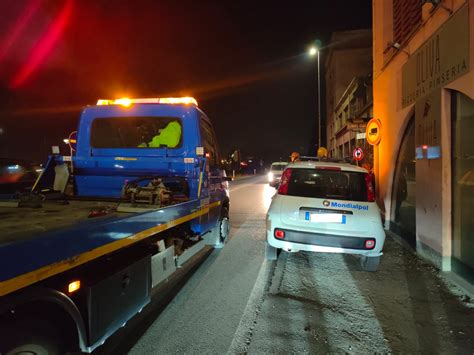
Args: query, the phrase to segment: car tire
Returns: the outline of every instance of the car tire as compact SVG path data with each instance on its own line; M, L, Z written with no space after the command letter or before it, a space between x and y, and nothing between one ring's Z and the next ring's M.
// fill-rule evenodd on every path
M361 266L364 271L373 272L377 271L378 267L379 266L381 257L380 256L372 257L362 256L360 260L361 264Z
M265 259L270 261L275 260L277 260L278 253L278 249L272 246L266 241L265 244L266 244L265 251Z

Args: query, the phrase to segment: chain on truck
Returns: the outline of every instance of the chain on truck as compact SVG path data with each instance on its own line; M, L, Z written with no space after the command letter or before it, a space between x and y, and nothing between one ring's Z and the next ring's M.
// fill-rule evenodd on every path
M152 289L163 286L175 271L208 246L223 247L229 233L229 180L222 169L216 137L210 121L193 98L171 98L99 100L97 105L85 107L80 117L75 154L70 157L56 155L50 156L33 188L27 193L17 193L0 199L0 212L2 219L0 226L0 353L38 352L59 353L79 351L91 352L145 307L150 301Z

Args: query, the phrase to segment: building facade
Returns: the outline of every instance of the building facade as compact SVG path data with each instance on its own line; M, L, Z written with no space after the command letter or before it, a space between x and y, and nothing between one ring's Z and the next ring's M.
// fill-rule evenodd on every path
M385 215L386 227L404 239L422 256L450 275L462 285L472 291L474 283L474 143L472 137L474 130L474 0L444 0L437 3L417 0L373 0L373 114L381 123L381 141L374 149L374 159L380 205Z
M326 127L327 147L329 155L333 157L346 158L350 156L359 131L364 132L360 119L367 116L368 105L371 100L371 89L365 86L370 83L370 74L372 70L372 34L370 30L354 30L352 31L336 32L332 34L326 59L325 66L326 92Z
M368 145L365 138L366 124L373 116L372 81L372 77L370 74L363 77L354 77L351 81L343 95L339 99L334 109L334 119L329 127L329 131L330 153L331 157L347 160L352 159L353 150L357 147L362 148L364 153L364 158L362 163L368 163L371 167L373 163L372 146Z

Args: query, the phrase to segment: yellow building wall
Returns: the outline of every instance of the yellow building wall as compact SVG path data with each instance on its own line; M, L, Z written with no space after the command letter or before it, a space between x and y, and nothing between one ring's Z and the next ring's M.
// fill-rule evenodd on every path
M414 114L414 103L404 108L402 106L402 67L419 47L450 18L449 12L439 6L435 11L431 11L432 5L426 3L423 7L423 24L413 35L406 46L397 51L387 51L387 47L392 39L392 16L391 1L385 0L373 0L373 85L374 117L379 119L382 124L380 144L375 148L375 168L379 200L379 204L385 216L387 229L393 214L392 197L392 187L397 158L401 142L409 120ZM468 2L469 9L469 34L470 72L447 85L441 92L441 138L442 160L436 163L440 165L442 180L441 187L442 201L441 205L442 211L441 232L437 235L428 237L416 236L425 244L440 254L443 258L443 269L449 269L448 263L444 261L444 257L449 257L451 253L451 168L450 160L451 154L451 137L450 96L446 89L456 89L474 99L474 0L444 0L443 4L455 12ZM426 227L428 231L429 215L425 220L417 218L417 230Z

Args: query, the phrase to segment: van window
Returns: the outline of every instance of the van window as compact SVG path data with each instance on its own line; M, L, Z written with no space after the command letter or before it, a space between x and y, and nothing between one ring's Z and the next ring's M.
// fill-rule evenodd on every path
M319 170L315 169L292 169L291 176L288 187L288 195L304 197L358 201L367 201L367 193L365 179L365 173L345 171Z
M206 154L210 154L210 164L212 165L216 164L219 158L218 150L214 134L212 127L208 121L202 116L200 118L200 130L202 139L202 143Z
M97 118L92 122L91 131L91 146L94 148L168 148L173 149L182 147L182 124L180 119L176 117L110 117L106 118Z

